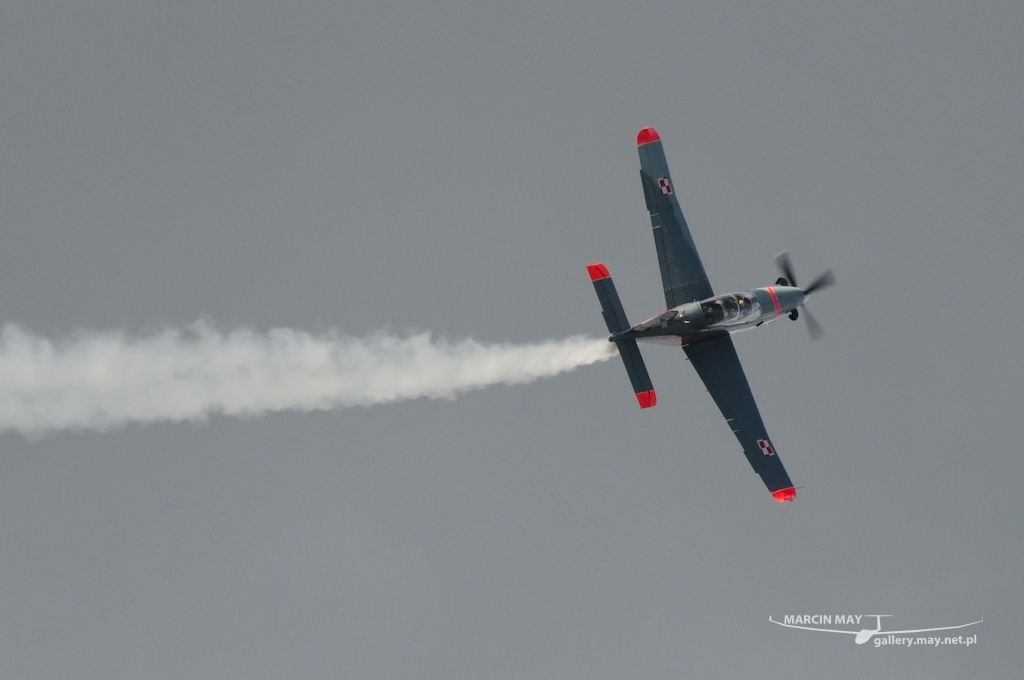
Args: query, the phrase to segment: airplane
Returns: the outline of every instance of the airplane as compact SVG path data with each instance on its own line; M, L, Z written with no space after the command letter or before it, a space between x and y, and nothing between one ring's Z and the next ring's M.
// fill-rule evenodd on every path
M802 288L797 285L788 253L780 253L775 259L784 276L773 285L748 291L716 296L711 287L678 202L660 137L653 127L640 130L637 138L642 186L653 229L667 310L637 325L630 326L606 265L597 262L587 267L601 305L609 334L608 340L617 346L641 409L653 407L658 400L636 340L661 342L681 346L742 446L745 455L776 501L785 502L796 499L796 491L767 433L729 334L763 325L787 315L795 321L809 295L836 282L830 269ZM822 336L821 327L804 307L804 317L813 340Z
M859 631L839 630L809 627L785 623L776 621L769 617L769 621L781 626L811 631L850 634L855 634L855 643L859 645L868 642L874 635L895 635L958 629L974 625L983 622L983 618L978 621L956 626L942 627L923 629L891 631L881 631L881 618L893 615L864 615L869 618L876 617L876 627L872 629L863 629Z

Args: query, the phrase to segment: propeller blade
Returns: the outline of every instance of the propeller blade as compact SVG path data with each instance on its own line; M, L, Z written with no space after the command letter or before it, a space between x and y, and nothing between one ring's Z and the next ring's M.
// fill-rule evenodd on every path
M791 263L789 256L788 251L782 251L774 257L776 263L791 286L797 286Z
M819 340L824 334L825 332L804 304L802 315L806 322L808 331L811 339L813 341Z
M835 277L830 269L824 272L809 284L804 290L805 293L810 294L816 290L829 287L836 283Z

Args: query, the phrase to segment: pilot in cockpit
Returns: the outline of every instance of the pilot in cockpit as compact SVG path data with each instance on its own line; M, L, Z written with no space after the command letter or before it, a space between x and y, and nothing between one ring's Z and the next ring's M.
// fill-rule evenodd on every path
M708 324L713 324L722 321L725 317L725 313L720 301L716 300L702 305L702 310L707 320Z

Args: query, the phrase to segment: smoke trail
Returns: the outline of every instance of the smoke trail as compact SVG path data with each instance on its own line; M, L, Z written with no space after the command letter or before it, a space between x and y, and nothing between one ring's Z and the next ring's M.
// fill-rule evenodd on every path
M30 436L65 429L107 430L133 422L198 421L212 414L251 416L282 410L308 411L372 405L422 397L450 399L463 392L496 384L521 384L608 359L615 351L608 342L579 336L533 344L483 344L473 340L453 342L424 333L402 338L382 333L363 338L349 337L334 331L321 335L281 328L263 332L241 329L223 333L204 320L183 329L171 329L149 336L132 338L121 332L80 331L57 344L8 323L0 334L0 432L17 431Z

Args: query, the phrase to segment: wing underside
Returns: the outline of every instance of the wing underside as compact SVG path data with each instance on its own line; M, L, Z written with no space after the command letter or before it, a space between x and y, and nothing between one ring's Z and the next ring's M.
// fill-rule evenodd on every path
M641 177L646 202L649 212L662 276L664 293L667 307L672 308L685 303L708 298L714 295L680 207L669 171L661 140L653 128L645 128L638 137L638 150L641 163Z
M740 443L749 462L777 500L792 500L795 496L792 483L776 453L766 431L730 336L723 335L682 347Z

